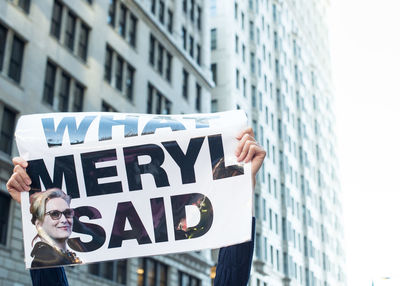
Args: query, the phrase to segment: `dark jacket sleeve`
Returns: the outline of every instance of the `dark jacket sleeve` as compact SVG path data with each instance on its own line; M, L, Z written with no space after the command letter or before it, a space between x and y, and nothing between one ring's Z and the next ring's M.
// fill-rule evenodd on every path
M32 286L50 286L48 285L57 286L69 286L68 281L63 267L55 267L57 268L52 268L34 269L30 270L30 273L32 281Z
M251 241L227 247L221 248L219 253L218 262L216 270L216 276L214 282L214 286L246 286L249 279L252 262L254 247L255 222L255 218L253 218L252 223L252 237Z

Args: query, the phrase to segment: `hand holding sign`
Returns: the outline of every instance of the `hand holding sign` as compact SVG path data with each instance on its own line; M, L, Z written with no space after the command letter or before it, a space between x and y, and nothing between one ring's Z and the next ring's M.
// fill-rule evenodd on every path
M10 194L18 201L20 192L29 190L31 181L25 170L32 176L36 190L43 190L56 184L72 196L71 207L75 208L76 221L70 241L80 242L86 248L74 248L84 262L90 262L137 256L159 254L223 246L249 239L249 227L251 211L251 192L245 191L250 173L249 165L241 166L234 162L242 161L247 162L252 161L251 174L254 183L255 174L260 167L266 152L254 141L252 128L244 129L243 114L221 114L166 117L128 115L120 120L120 115L87 114L39 115L40 121L33 119L20 124L17 134L18 147L26 160L14 157L15 170L7 185ZM89 181L97 187L109 186L100 193L91 193ZM32 122L42 123L44 130L30 132ZM28 215L22 199L24 220ZM24 234L31 235L24 221ZM192 211L198 212L200 216L193 220ZM34 139L29 141L30 145L24 143L24 137ZM235 139L238 127L243 130ZM226 206L228 196L233 203ZM236 147L237 160L232 158ZM36 135L44 132L44 137ZM177 138L174 131L180 132ZM156 183L161 179L163 184ZM225 235L221 237L221 229ZM119 136L121 129L123 137Z

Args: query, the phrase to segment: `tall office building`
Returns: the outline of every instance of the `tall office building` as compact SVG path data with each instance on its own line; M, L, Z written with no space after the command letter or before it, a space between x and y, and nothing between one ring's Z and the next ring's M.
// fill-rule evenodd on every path
M254 201L257 220L254 260L250 284L256 286L300 285L315 286L329 286L345 285L342 217L341 194L336 171L338 166L335 152L334 117L332 109L333 98L328 38L327 16L330 0L211 0L210 4L211 68L216 86L212 93L212 112L239 108L245 110L253 127L257 139L267 151L267 157L259 175Z
M208 1L200 0L181 1L173 0L78 0L71 1L51 0L0 0L0 222L0 286L31 285L29 274L24 268L22 244L21 215L19 205L10 199L5 184L13 169L11 159L17 152L13 139L14 127L19 116L32 113L76 111L113 111L164 114L210 112L210 92L213 85L209 68L209 56ZM66 268L71 285L200 285L204 286L211 285L210 269L214 264L209 250L199 252L114 261Z

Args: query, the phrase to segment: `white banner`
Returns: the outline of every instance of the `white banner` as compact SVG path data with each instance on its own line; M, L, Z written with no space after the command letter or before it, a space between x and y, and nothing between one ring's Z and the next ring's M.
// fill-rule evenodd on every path
M15 135L20 156L29 162L27 171L32 181L31 192L22 194L22 215L26 268L50 267L58 265L78 264L142 256L174 253L226 246L250 240L252 199L250 164L238 163L234 152L239 141L235 138L247 125L246 114L240 110L220 113L185 115L162 115L107 113L65 113L41 114L22 116L18 122ZM71 200L58 190L51 188L58 188L67 193Z

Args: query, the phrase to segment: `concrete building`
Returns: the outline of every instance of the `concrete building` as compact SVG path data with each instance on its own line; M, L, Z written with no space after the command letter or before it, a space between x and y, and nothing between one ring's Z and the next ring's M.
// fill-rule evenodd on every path
M220 111L238 108L245 110L253 127L257 138L267 151L267 157L260 173L254 199L257 221L255 254L252 271L251 285L262 286L294 285L321 286L345 285L342 216L341 194L337 174L336 143L333 128L335 121L332 109L333 97L328 39L327 19L330 1L302 0L211 0L210 4L211 68L216 86L212 93L212 111Z
M13 139L14 127L19 116L24 114L65 111L111 111L166 114L210 112L210 94L213 84L209 67L210 60L208 18L208 1L198 0L179 1L175 0L79 0L70 1L52 0L0 0L0 232L0 286L30 285L29 272L24 269L20 207L8 196L5 184L13 170L11 159L17 152ZM209 250L200 252L115 261L68 268L67 273L71 285L211 285L210 269L214 264Z

